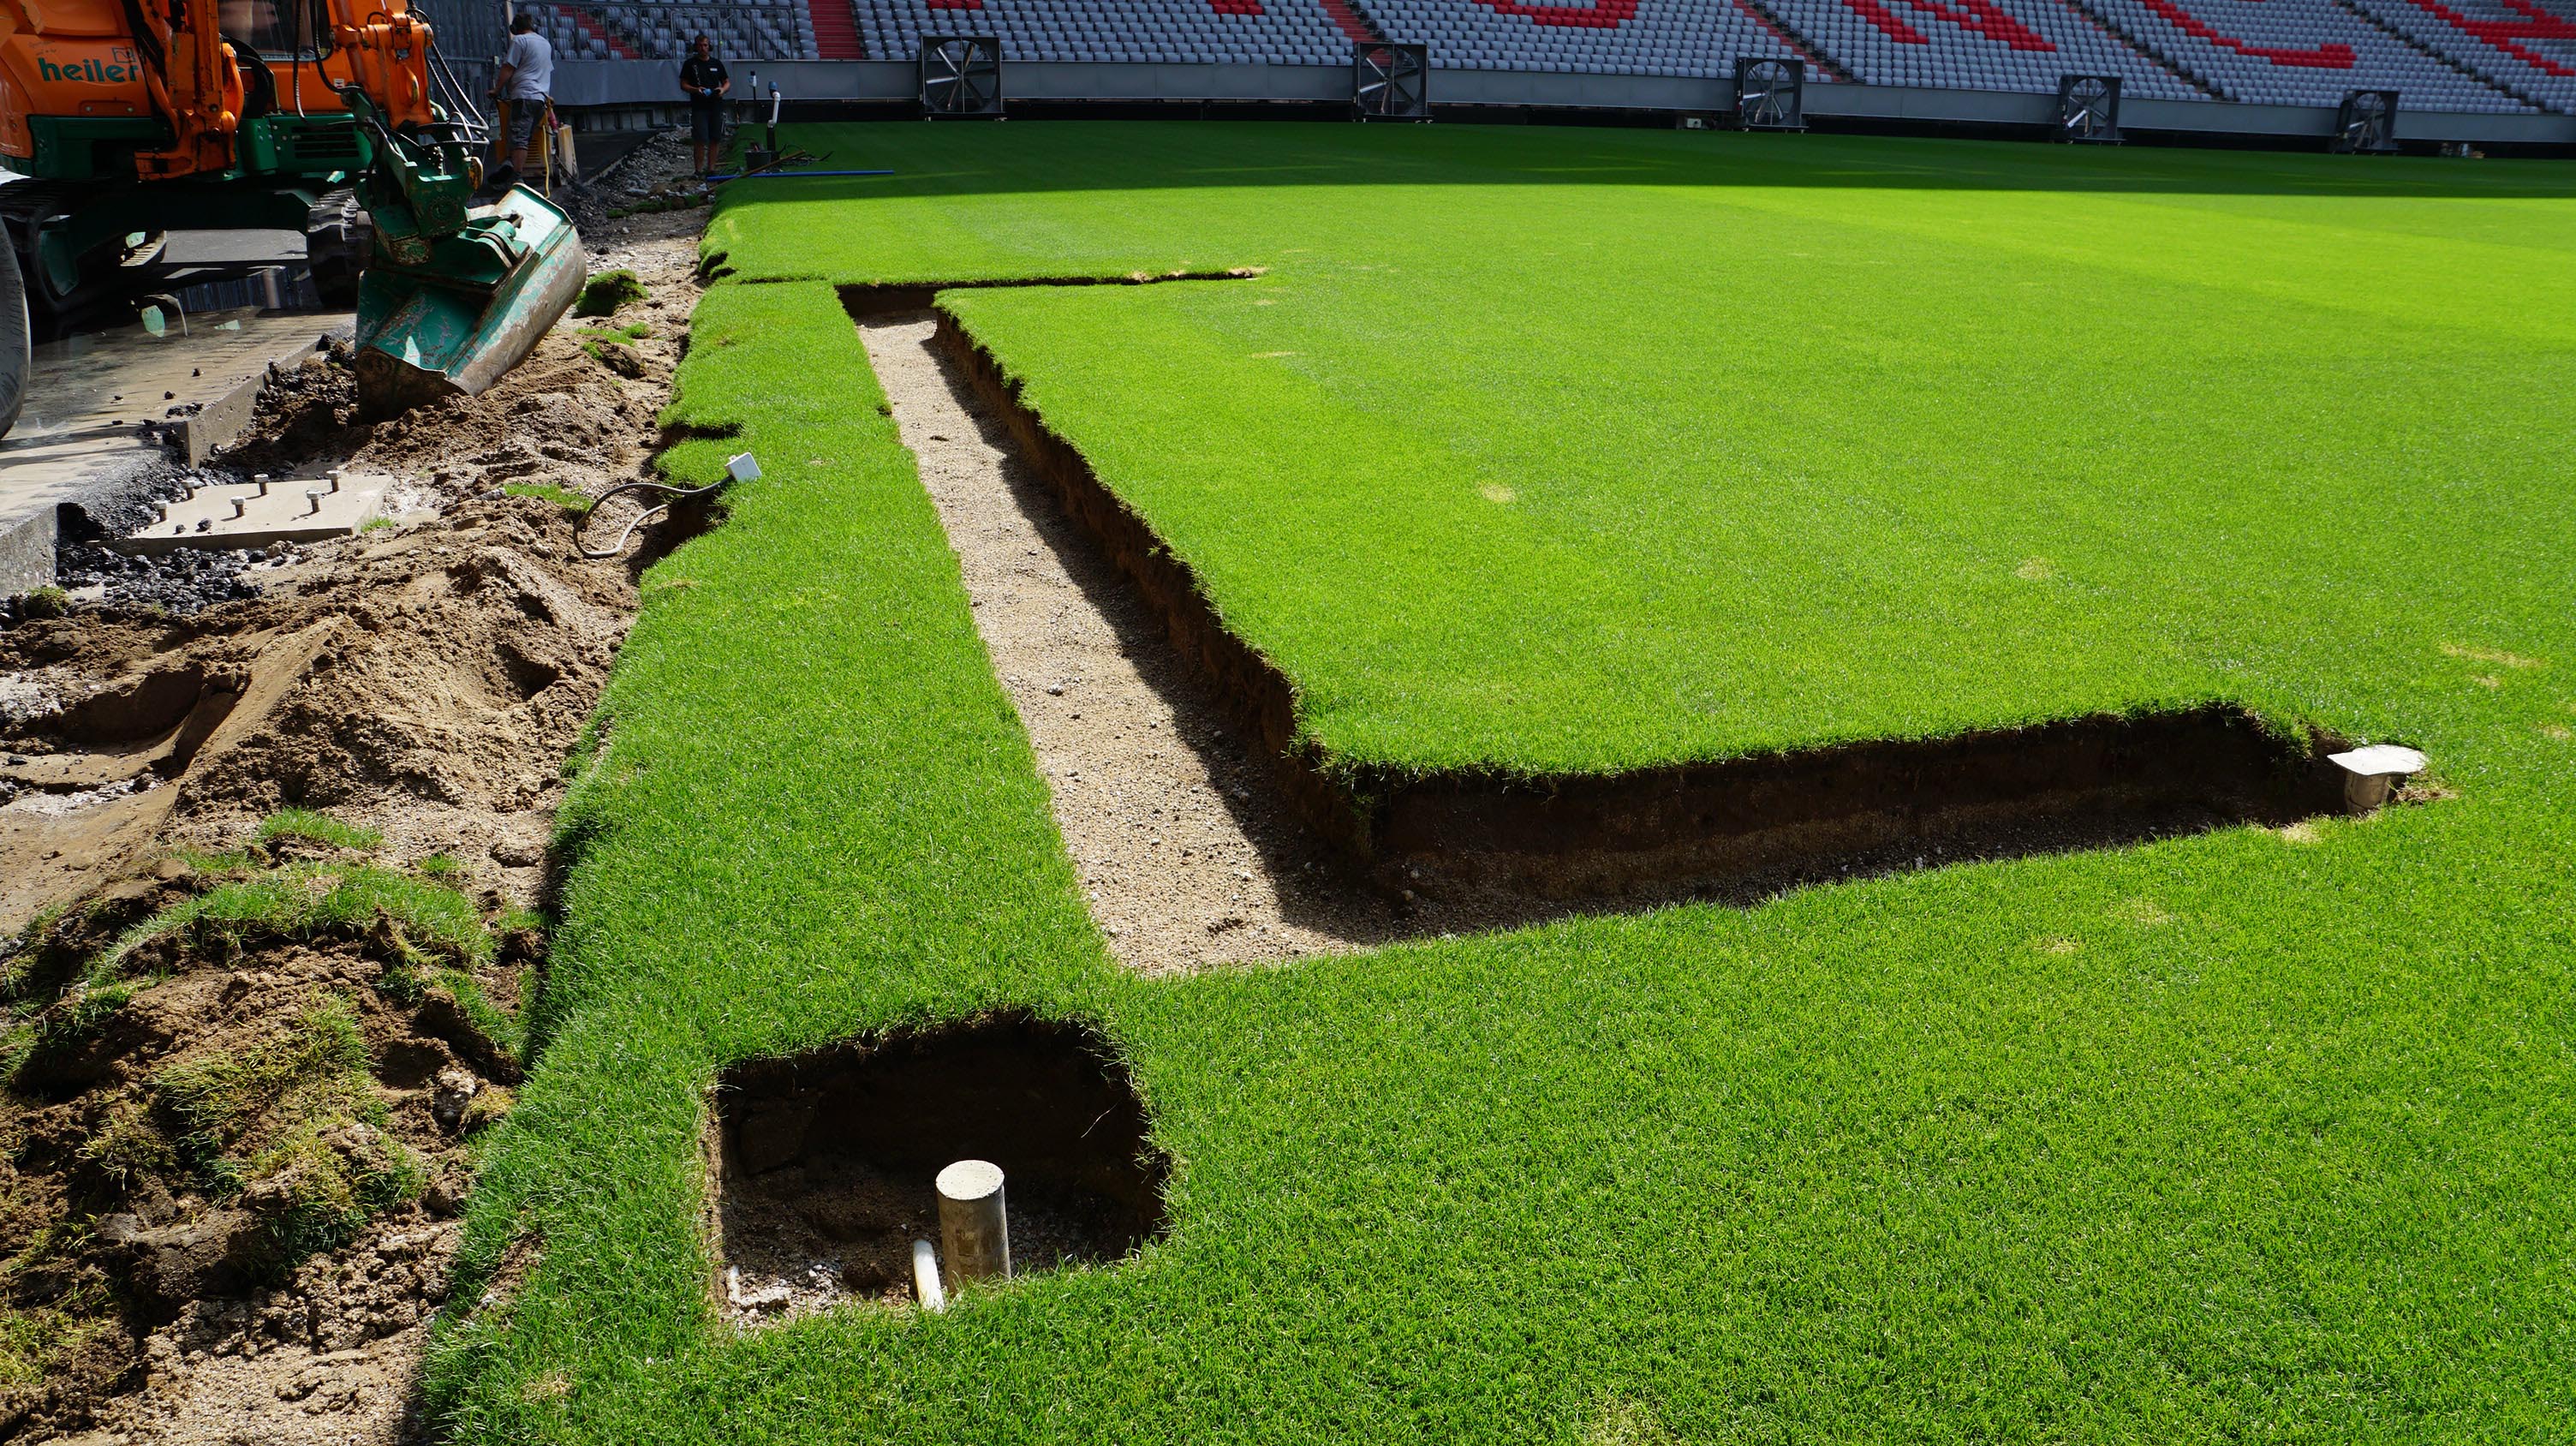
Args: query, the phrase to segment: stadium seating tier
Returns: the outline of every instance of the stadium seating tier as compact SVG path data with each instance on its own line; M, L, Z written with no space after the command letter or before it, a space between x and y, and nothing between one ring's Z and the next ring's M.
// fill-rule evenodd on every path
M1005 60L1348 66L1354 41L1380 38L1428 45L1434 69L1726 79L1740 56L1800 62L1809 80L2051 94L2066 74L2117 75L2128 98L2335 106L2352 90L2398 90L2403 108L2455 112L2576 112L2576 0L1572 0L798 0L716 5L696 0L599 0L531 6L563 58L677 60L702 32L730 59L913 58L926 34L998 36Z

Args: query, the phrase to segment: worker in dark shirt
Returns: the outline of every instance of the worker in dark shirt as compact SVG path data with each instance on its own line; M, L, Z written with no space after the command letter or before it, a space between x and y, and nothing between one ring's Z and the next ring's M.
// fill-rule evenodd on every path
M713 170L722 139L723 98L732 85L728 69L714 53L711 38L704 33L695 37L690 54L679 67L680 85L689 98L696 173L703 176Z

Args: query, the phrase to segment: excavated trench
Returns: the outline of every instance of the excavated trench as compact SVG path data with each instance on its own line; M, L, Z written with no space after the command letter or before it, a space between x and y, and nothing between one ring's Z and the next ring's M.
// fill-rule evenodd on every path
M1606 775L1543 778L1464 770L1425 774L1341 766L1298 746L1288 679L1219 622L1190 570L1020 398L995 359L944 312L883 315L874 289L843 292L958 553L981 631L1053 788L1057 818L1113 946L1131 966L1150 971L1300 954L1694 899L1752 902L1802 884L1977 860L2115 846L2246 823L2276 826L2343 809L2341 774L2325 757L2342 743L2325 735L2290 737L2225 704L2138 716L2097 716L1934 739L1873 741Z
M934 1177L958 1159L985 1159L1003 1168L1014 1275L1122 1259L1167 1230L1161 1195L1170 1161L1151 1140L1142 1101L1105 1041L1083 1027L1006 1016L736 1066L724 1073L714 1097L708 1150L720 1300L729 1316L743 1322L801 1314L848 1300L900 1301L910 1294L912 1241L940 1239Z

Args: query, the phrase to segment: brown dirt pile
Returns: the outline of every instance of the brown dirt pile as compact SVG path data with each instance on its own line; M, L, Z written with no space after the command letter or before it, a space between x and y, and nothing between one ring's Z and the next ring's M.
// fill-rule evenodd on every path
M488 394L369 427L356 421L346 358L320 354L263 394L259 426L223 463L242 472L360 466L398 476L395 527L277 554L252 570L262 595L182 619L128 606L90 609L0 633L0 931L14 930L44 904L74 896L168 841L220 848L252 817L283 805L322 807L384 831L398 857L450 851L523 902L534 898L562 760L592 706L635 603L630 567L578 557L569 512L552 498L592 495L645 474L695 291L692 217L647 216L627 224L624 238L595 244L594 266L632 269L648 294L610 319L565 318L525 364ZM547 496L506 495L513 483L542 484Z
M695 299L694 236L704 212L620 221L616 236L593 242L592 271L623 268L635 272L648 295L611 318L564 317L517 370L480 398L460 398L371 425L358 418L349 352L342 346L318 353L264 391L252 428L243 441L212 460L230 471L314 474L335 466L387 471L426 484L407 500L414 506L433 505L514 481L545 481L591 495L636 476L662 441L656 419L685 343L686 321Z
M509 1045L474 1022L516 1002L536 964L538 938L514 928L482 957L417 939L391 914L317 933L258 924L184 925L116 957L120 937L219 886L368 868L360 857L283 843L224 860L168 860L84 899L0 964L0 992L9 996L9 1110L0 1131L0 1438L27 1439L99 1427L112 1439L310 1441L380 1438L399 1430L421 1335L442 1296L466 1173L465 1136L503 1111L519 1066Z
M0 669L45 699L0 727L0 872L0 928L15 928L38 907L173 840L221 848L253 818L286 806L327 808L385 831L405 856L448 851L520 900L533 899L561 763L597 696L635 600L625 569L573 556L570 514L546 499L502 496L467 501L429 525L352 537L282 571L263 596L179 620L123 611L88 612L0 633Z
M633 269L648 295L608 320L565 319L492 394L371 426L357 421L345 354L320 356L270 386L252 434L217 466L306 476L344 465L394 473L389 525L325 544L275 548L248 571L261 594L185 617L111 604L0 632L0 1440L370 1442L408 1439L417 1360L444 1294L471 1129L504 1107L518 1064L508 1046L543 947L525 910L546 894L546 847L567 756L598 697L635 605L632 564L580 559L566 502L645 475L694 294L694 214L643 217L589 241L594 269ZM383 840L336 850L253 832L280 809L322 810ZM119 953L125 932L176 910L167 935Z

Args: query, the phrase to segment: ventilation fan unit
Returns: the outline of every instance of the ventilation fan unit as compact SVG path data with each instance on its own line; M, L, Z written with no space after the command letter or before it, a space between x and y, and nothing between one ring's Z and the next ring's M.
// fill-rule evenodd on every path
M2345 153L2381 154L2397 152L2396 133L2399 92L2392 90L2356 90L2348 94L2340 107L2333 150Z
M992 36L924 36L919 54L920 93L925 115L930 118L999 118L1003 113L1000 40Z
M2121 140L2119 121L2121 82L2118 76L2068 74L2059 79L2056 139L2073 143L2118 144Z
M1370 43L1354 45L1354 99L1357 118L1364 120L1429 121L1427 45L1416 44Z
M1800 61L1738 56L1735 68L1735 108L1738 126L1746 130L1803 131L1803 66Z

